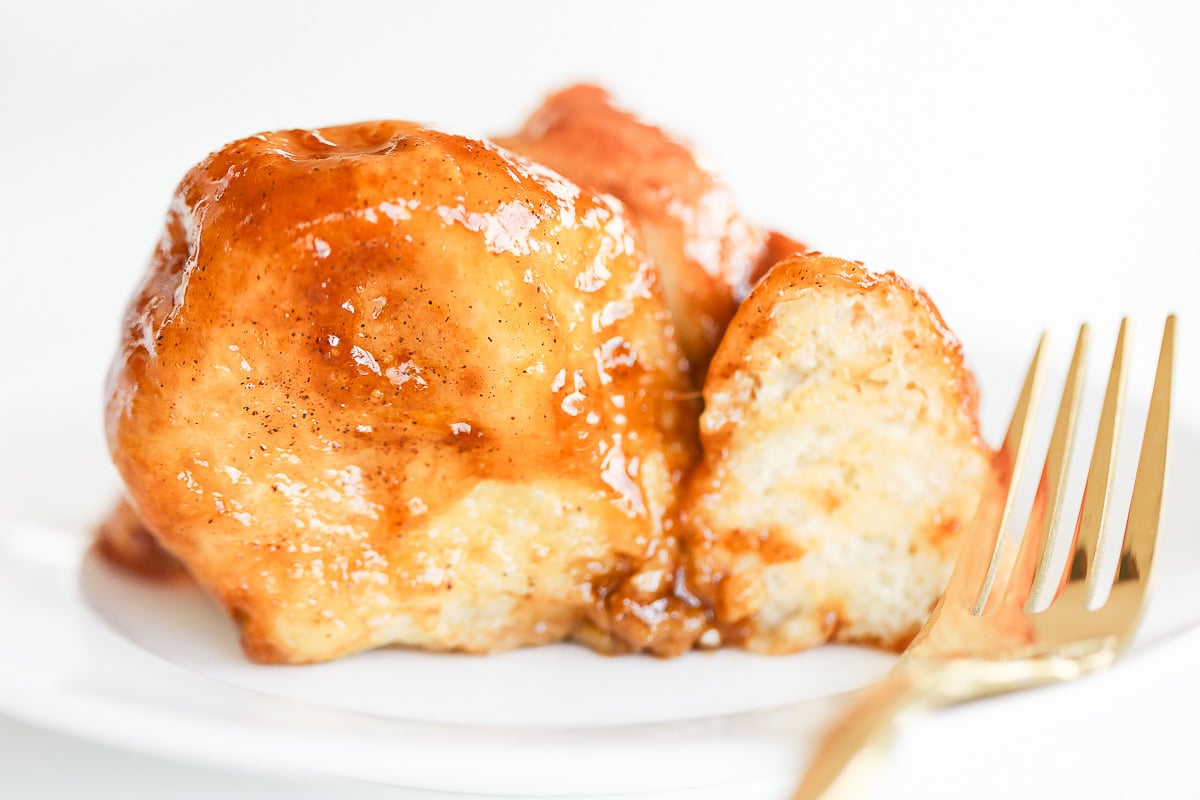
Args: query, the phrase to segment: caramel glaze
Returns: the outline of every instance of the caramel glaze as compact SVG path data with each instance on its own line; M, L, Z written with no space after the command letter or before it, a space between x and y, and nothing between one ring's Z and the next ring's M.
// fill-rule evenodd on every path
M705 370L738 303L747 295L754 279L776 260L767 253L766 234L739 214L728 186L713 172L700 163L687 146L664 131L613 105L604 89L586 84L572 86L549 96L515 136L497 138L497 142L563 174L578 184L619 197L638 221L663 282L667 302L674 317L684 351L691 362L693 382L700 387Z
M95 531L95 549L106 559L124 569L149 579L172 581L186 579L186 572L182 564L161 546L126 500L121 498Z
M158 541L238 620L248 655L270 663L319 661L389 643L482 652L579 636L607 649L676 652L688 648L704 626L704 612L677 587L678 549L669 518L684 472L696 458L695 401L689 398L686 364L651 260L622 207L486 142L435 132L401 121L260 134L229 145L194 168L182 181L145 280L132 302L108 385L108 445L133 502ZM722 237L695 297L717 297L693 347L714 345L758 245L748 230Z
M794 255L802 255L811 251L807 245L778 231L769 231L767 236L765 249L758 261L750 277L752 286L764 278L774 265Z

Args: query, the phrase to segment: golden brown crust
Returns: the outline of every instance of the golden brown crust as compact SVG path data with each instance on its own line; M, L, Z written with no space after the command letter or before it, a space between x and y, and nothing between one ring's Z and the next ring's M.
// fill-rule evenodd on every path
M767 274L774 265L792 256L805 254L811 251L807 245L780 232L772 230L768 232L765 249L758 261L750 277L750 286L754 286Z
M592 586L622 562L634 576L668 540L662 521L694 452L694 410L669 314L637 233L615 205L488 143L431 131L403 121L260 134L231 144L202 162L181 183L163 238L130 311L109 384L108 431L111 454L148 528L239 621L247 654L260 661L318 661L393 641L438 649L485 651L558 640L594 615Z
M555 170L583 186L614 195L627 206L642 228L651 254L662 277L666 296L697 383L702 379L704 369L739 301L746 296L764 253L765 233L739 215L728 187L712 171L701 165L687 146L660 129L613 105L605 89L590 85L576 85L550 95L516 136L497 138L498 143Z
M182 564L161 546L125 499L121 498L95 531L95 550L109 562L125 570L143 577L169 581L186 578L186 572Z

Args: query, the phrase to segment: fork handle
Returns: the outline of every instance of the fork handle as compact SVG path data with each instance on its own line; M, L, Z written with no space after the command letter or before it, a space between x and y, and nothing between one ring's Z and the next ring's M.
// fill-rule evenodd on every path
M906 709L923 705L923 700L933 700L927 682L919 682L904 670L895 670L882 681L857 693L840 719L826 734L815 752L807 772L792 800L856 800L867 795L885 761L888 748L895 735L897 715Z
M815 752L807 773L792 800L856 800L866 795L873 784L884 762L888 747L895 735L897 718L904 711L930 709L1068 680L1111 660L1112 651L1106 651L1099 663L1078 658L1055 657L989 662L967 659L954 659L918 668L896 668L882 681L857 693L840 719L828 731Z

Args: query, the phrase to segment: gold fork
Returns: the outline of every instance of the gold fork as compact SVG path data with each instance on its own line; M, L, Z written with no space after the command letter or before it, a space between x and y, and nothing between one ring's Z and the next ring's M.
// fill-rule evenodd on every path
M1051 562L1059 535L1065 482L1080 397L1089 328L1081 327L1026 530L1011 570L1004 568L1006 550L1002 533L1012 510L1040 386L1046 337L1039 342L997 460L998 479L983 499L973 525L964 533L962 550L944 594L927 623L886 679L860 693L818 748L794 800L860 797L872 785L901 712L936 708L1071 679L1111 664L1132 638L1144 606L1158 528L1167 449L1175 324L1174 315L1167 318L1116 575L1104 575L1099 568L1114 539L1105 523L1110 498L1128 354L1127 320L1121 323L1081 505L1065 574L1053 574Z

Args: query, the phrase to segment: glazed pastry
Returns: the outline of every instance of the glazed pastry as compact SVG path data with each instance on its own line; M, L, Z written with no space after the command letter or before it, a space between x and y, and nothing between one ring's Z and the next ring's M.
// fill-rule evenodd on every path
M739 309L712 362L705 387L701 432L704 456L691 487L685 514L690 530L690 587L712 608L725 640L761 652L791 652L834 640L902 647L924 622L949 577L962 527L971 520L986 482L992 479L990 452L978 433L975 382L963 363L960 346L927 296L891 273L875 275L858 264L816 254L789 257L774 266Z
M95 532L95 547L102 556L126 570L139 574L147 578L166 580L183 579L186 573L181 563L161 546L125 498L120 498Z
M769 271L776 264L792 256L805 254L810 251L806 245L778 231L768 231L765 248L751 275L751 285L757 284Z
M990 476L990 451L978 436L974 383L957 344L929 299L899 278L812 252L797 240L753 226L738 213L728 188L679 141L619 108L597 87L576 85L554 95L502 146L395 121L261 134L229 145L194 168L180 185L160 244L130 309L109 384L107 423L110 449L128 495L97 533L99 551L146 575L190 574L238 623L247 655L261 662L314 663L388 644L483 653L573 638L605 652L681 653L695 646L740 645L759 652L791 652L832 640L901 647L922 623L948 576L959 534Z
M617 204L488 143L396 121L261 134L231 144L196 166L181 183L145 280L130 307L120 350L110 375L107 426L110 450L134 505L152 534L237 621L247 655L263 662L312 663L387 644L482 653L549 642L575 634L612 649L685 648L698 634L704 616L672 596L676 551L666 518L685 470L695 459L695 408L663 290L636 228ZM651 614L637 615L638 603L660 601Z
M689 147L666 132L613 105L606 91L594 85L576 85L549 96L516 136L497 138L498 143L562 174L580 185L616 196L638 222L659 273L672 314L697 385L738 303L748 294L753 279L767 256L766 232L750 223L738 212L730 189L712 170L700 163Z

